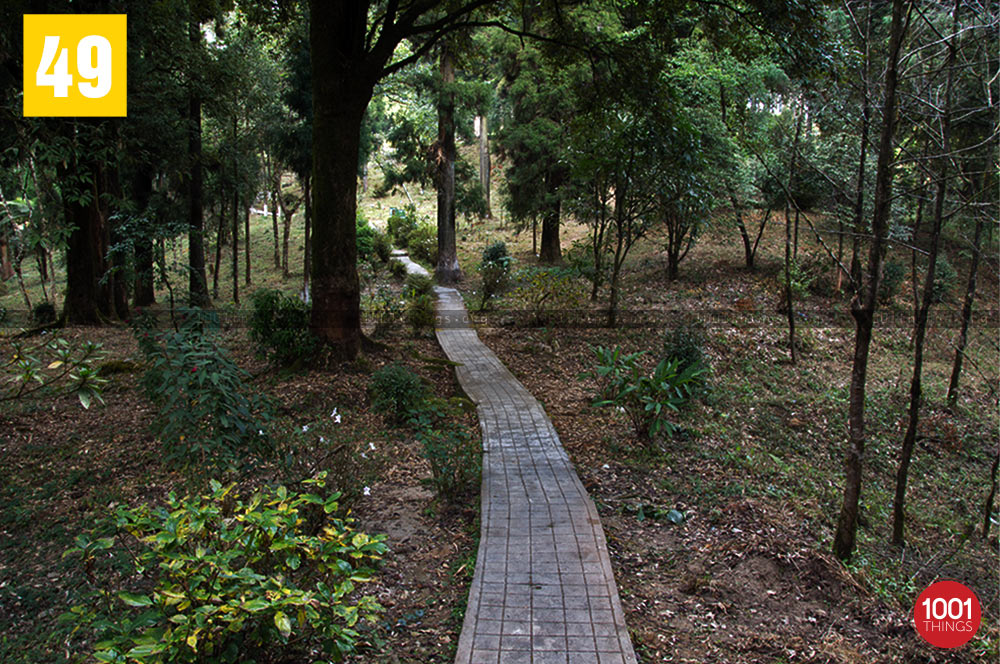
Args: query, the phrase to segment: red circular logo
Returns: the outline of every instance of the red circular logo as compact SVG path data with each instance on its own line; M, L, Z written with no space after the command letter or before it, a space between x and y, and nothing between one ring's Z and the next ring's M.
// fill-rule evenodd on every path
M972 639L978 630L981 620L981 606L975 593L965 585L954 581L940 581L932 584L920 594L914 607L913 616L915 626L919 634L931 645L942 648L953 648L962 646Z

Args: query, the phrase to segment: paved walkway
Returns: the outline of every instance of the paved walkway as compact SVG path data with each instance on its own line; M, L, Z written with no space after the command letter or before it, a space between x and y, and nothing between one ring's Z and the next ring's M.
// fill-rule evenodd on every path
M484 448L481 502L481 537L476 565L455 664L636 664L636 659L624 620L603 532L595 506L587 494L541 405L512 375L469 326L461 297L455 289L437 287L439 324L436 337L449 359L460 364L456 369L461 386L478 406ZM427 272L404 256L398 256L410 272Z

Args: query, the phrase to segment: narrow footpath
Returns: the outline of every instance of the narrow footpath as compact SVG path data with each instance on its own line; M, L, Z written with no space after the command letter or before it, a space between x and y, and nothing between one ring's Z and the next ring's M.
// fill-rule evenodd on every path
M633 664L637 662L625 623L602 528L595 507L579 479L543 407L480 340L469 324L462 298L455 289L436 287L438 321L437 338L448 359L460 364L455 371L464 390L477 405L483 440L480 544L455 664ZM412 272L427 274L425 270L404 255L394 256Z

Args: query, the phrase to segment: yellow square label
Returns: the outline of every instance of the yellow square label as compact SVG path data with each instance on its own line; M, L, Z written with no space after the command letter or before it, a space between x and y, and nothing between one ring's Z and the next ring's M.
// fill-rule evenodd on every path
M24 79L23 116L72 116L123 117L127 115L127 20L125 14L24 14Z

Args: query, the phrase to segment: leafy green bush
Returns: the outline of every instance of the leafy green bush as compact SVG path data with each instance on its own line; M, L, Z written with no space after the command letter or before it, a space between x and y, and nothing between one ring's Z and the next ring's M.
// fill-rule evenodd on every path
M388 263L391 255L392 246L388 235L384 232L378 229L373 228L372 243L374 255L381 263Z
M75 393L84 408L88 408L95 399L103 403L102 389L107 380L101 377L99 363L104 357L100 344L85 341L76 346L63 338L58 338L32 345L18 339L11 340L11 356L0 368L0 403L17 400L46 392L50 394Z
M407 274L406 266L398 260L392 259L389 263L389 270L393 277L398 280L402 280L406 278Z
M145 337L140 343L150 364L142 380L148 396L159 409L152 422L152 430L164 443L166 461L175 465L202 470L212 465L221 468L235 468L256 456L267 456L270 452L269 438L263 426L270 417L271 405L267 399L255 393L245 381L248 376L204 330L204 319L197 315L186 318L177 332L169 331L154 337Z
M704 369L698 363L681 369L681 360L662 359L651 373L640 363L645 351L625 355L620 347L612 349L600 347L594 349L597 358L594 371L583 373L580 378L596 378L599 384L598 394L593 406L619 408L627 415L639 439L651 441L659 434L672 435L677 427L666 418L670 412L676 412L691 399L693 392Z
M506 244L502 241L495 241L483 249L482 256L482 262L484 263L495 262L510 257Z
M517 285L512 294L529 313L531 325L540 326L551 323L558 314L573 316L574 309L578 309L586 294L582 285L574 277L573 271L563 268L525 268L516 274Z
M93 638L92 659L101 662L177 663L273 661L339 661L354 650L359 636L356 626L360 619L373 621L382 608L371 596L356 596L356 584L370 580L371 568L387 550L384 535L370 536L354 530L351 519L335 517L339 494L297 493L282 486L262 489L245 499L237 495L233 484L225 487L213 480L209 496L176 498L171 492L164 507L119 507L111 527L78 536L67 554L80 555L94 587L89 602L74 607L62 618ZM325 474L305 483L323 489ZM124 570L124 574L108 568L109 558ZM114 585L127 580L128 588Z
M414 260L430 265L436 265L438 256L437 231L436 227L428 223L420 223L409 234L407 243L410 255Z
M433 282L429 276L420 274L410 274L407 278L404 287L405 311L405 319L416 334L435 325L435 301L433 287Z
M481 450L476 440L469 431L454 423L459 411L455 404L441 399L426 399L411 415L410 423L417 431L416 436L423 446L424 457L431 463L433 485L437 494L446 501L453 501L466 495L479 482L481 467Z
M375 371L369 383L369 390L374 410L384 414L394 423L398 425L404 423L407 419L425 400L428 390L419 376L400 364L395 363Z
M882 278L879 284L878 297L879 302L884 305L889 304L897 294L906 274L906 269L901 263L891 260L884 263Z
M958 273L944 255L938 255L935 265L935 275L931 293L931 301L934 303L940 303L950 301L954 290L958 282Z
M707 337L704 325L699 321L692 319L684 319L674 326L668 329L666 333L663 348L663 357L668 360L678 360L681 371L693 366L708 367L704 350L707 341Z
M408 205L404 208L392 208L387 223L388 234L393 243L400 248L406 248L411 231L417 226L418 219L415 206Z
M369 223L363 213L359 210L356 217L356 238L357 256L359 261L367 261L374 255L375 247L375 238L377 231Z
M391 325L401 320L404 312L404 306L397 295L385 286L380 286L374 294L362 296L362 309L366 316L375 321L373 336L377 337L382 335Z
M256 344L260 355L285 367L308 359L316 352L318 345L317 340L310 330L310 306L296 297L287 296L275 289L259 289L251 295L252 310L249 323L251 340Z

